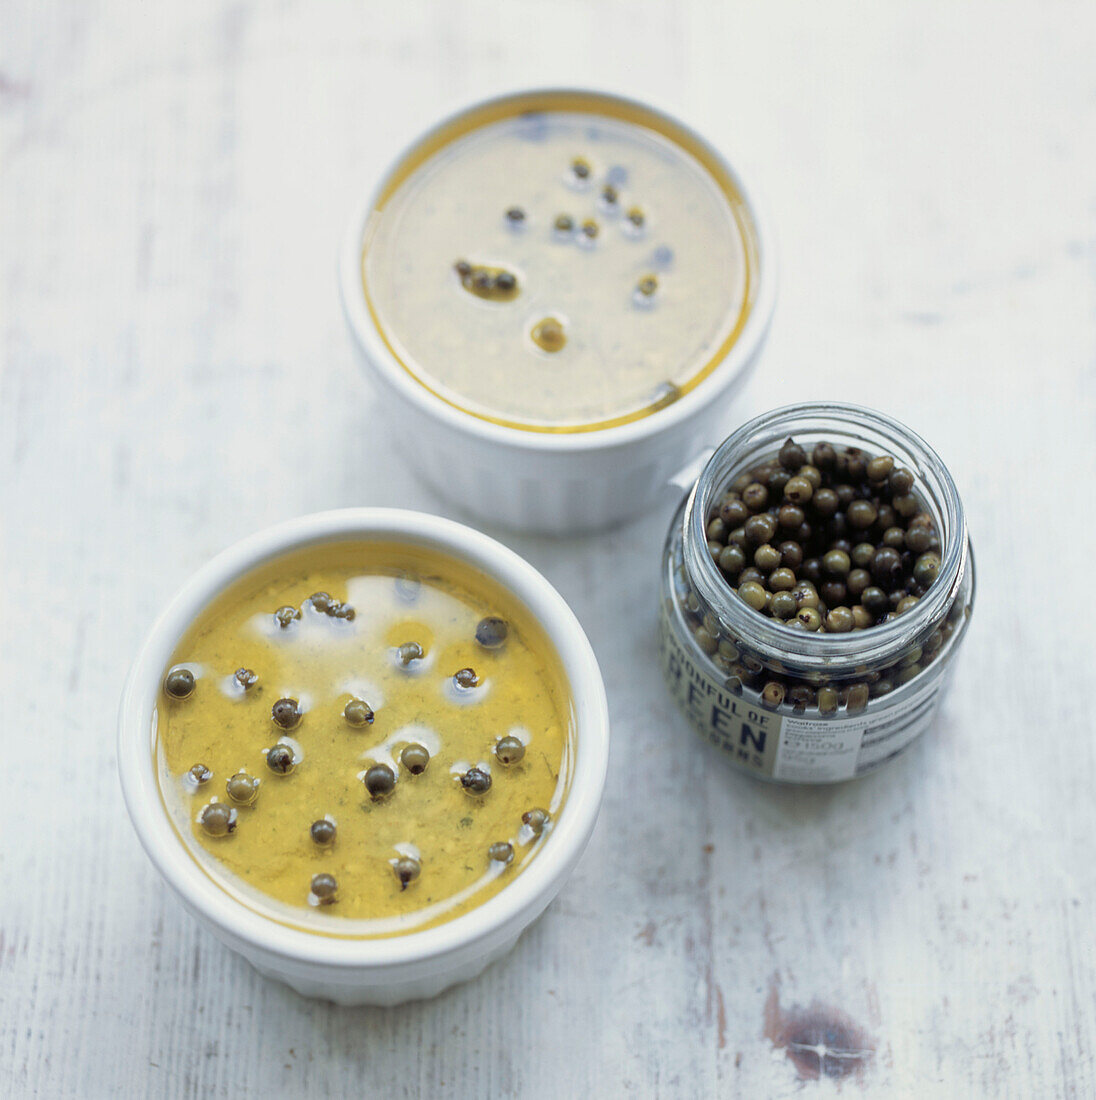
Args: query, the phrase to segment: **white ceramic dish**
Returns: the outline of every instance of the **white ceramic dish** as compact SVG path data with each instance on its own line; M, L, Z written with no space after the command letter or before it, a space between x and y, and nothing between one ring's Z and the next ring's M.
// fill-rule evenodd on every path
M609 745L607 700L597 662L580 624L561 597L535 569L501 544L467 527L439 518L403 510L351 509L310 515L269 528L227 549L195 574L153 626L132 668L121 700L118 745L119 767L124 797L137 834L155 866L189 911L218 938L268 976L286 983L301 993L345 1004L392 1004L433 995L476 974L507 951L556 895L584 850L595 825L605 783ZM515 881L472 911L431 929L385 939L329 938L285 926L240 904L201 869L181 843L162 804L154 760L154 716L162 677L177 641L204 606L230 584L263 563L294 549L344 539L389 539L432 548L482 570L512 592L540 622L560 656L574 702L576 753L571 789L544 848Z
M740 174L700 136L666 113L625 98L583 89L548 89L514 94L464 108L420 137L398 155L348 225L339 260L339 282L344 309L358 356L382 389L393 438L415 440L407 454L425 480L480 518L509 527L558 534L607 527L652 507L672 477L727 435L722 422L729 402L756 363L769 328L776 297L777 276L775 250L767 219ZM361 275L362 247L369 222L389 179L412 153L464 115L493 103L517 100L530 110L538 98L571 92L595 100L638 107L688 135L734 182L752 222L757 251L758 286L746 325L724 359L701 383L664 409L620 425L592 431L549 433L509 427L473 416L446 403L413 378L395 358L378 331L364 297Z

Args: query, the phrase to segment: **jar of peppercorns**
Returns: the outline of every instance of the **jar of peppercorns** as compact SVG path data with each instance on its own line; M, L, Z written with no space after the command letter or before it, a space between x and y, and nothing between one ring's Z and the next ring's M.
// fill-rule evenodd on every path
M975 589L974 564L962 503L947 468L926 441L881 412L843 403L807 403L776 410L745 424L717 449L672 521L664 552L661 592L661 662L671 693L698 733L751 775L792 783L833 783L861 775L899 754L933 723L969 621Z

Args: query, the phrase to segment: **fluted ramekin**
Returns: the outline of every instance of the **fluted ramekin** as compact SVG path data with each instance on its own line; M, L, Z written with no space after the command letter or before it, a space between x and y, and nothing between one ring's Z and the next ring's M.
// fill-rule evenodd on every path
M775 249L766 216L740 174L706 140L667 113L623 97L582 89L546 89L516 93L473 105L444 120L400 153L350 220L341 249L338 275L343 306L358 357L378 386L392 437L414 441L403 453L427 482L475 516L511 528L561 534L609 527L654 505L673 477L726 435L727 406L755 365L767 335L776 298L777 275ZM506 426L467 413L446 402L414 378L394 356L369 310L362 283L362 253L369 222L402 167L424 148L431 148L465 116L513 105L514 114L558 101L563 96L646 114L678 134L731 181L742 202L756 256L756 286L745 325L719 364L700 383L665 408L622 424L596 430L546 432Z
M267 976L289 984L300 993L345 1004L390 1004L435 995L452 984L471 978L510 949L556 895L586 847L596 822L605 783L609 741L608 713L603 683L594 654L578 621L560 595L532 566L496 541L465 526L433 516L393 509L349 509L306 516L266 529L227 549L198 571L157 620L134 663L121 699L118 740L119 769L124 797L138 837L162 877L202 925ZM186 849L167 814L158 785L155 750L155 714L163 673L179 640L201 611L228 586L268 561L293 550L340 541L375 539L427 547L485 572L513 594L536 618L559 655L574 708L575 765L568 794L541 851L508 886L473 910L435 927L390 938L372 939L319 935L279 923L242 904L205 872Z

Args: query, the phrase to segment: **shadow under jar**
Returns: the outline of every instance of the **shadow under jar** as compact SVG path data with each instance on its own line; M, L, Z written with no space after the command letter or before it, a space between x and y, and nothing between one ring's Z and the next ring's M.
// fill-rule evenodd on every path
M757 777L792 783L829 783L860 776L899 754L933 723L969 620L975 590L974 561L961 500L948 470L926 441L889 416L860 406L809 402L766 413L741 427L717 449L672 521L664 552L661 589L661 664L672 694L701 737L724 751L736 766ZM928 513L940 546L937 575L897 612L893 607L871 624L838 633L796 628L749 605L716 559L717 543L709 543L709 525L729 490L769 468L777 475L769 498L780 503L780 450L790 437L805 450L809 466L815 444L829 443L839 455L853 447L863 464L876 457L892 456L895 468L911 471L918 513ZM885 546L885 531L876 526L869 532L848 531L849 543L865 537ZM872 489L881 511L893 494L886 479ZM815 550L821 545L818 518L807 540ZM832 530L836 539L845 536L839 520ZM747 567L757 548L746 545Z

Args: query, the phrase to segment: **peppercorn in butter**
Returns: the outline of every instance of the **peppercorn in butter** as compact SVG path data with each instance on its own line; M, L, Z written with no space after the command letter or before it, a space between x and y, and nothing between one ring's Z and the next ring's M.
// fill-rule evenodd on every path
M342 542L285 555L244 577L206 608L181 640L164 675L156 722L156 749L162 797L181 840L208 874L242 902L285 922L333 934L383 937L433 926L476 907L504 887L535 857L566 797L572 757L572 710L562 665L541 628L521 604L494 580L436 551L393 543Z
M399 365L437 396L469 414L528 430L584 432L651 415L699 383L725 356L748 318L756 283L756 239L742 199L726 169L689 132L637 104L579 93L553 93L491 103L466 113L429 136L398 165L382 192L362 245L363 290L377 329Z

